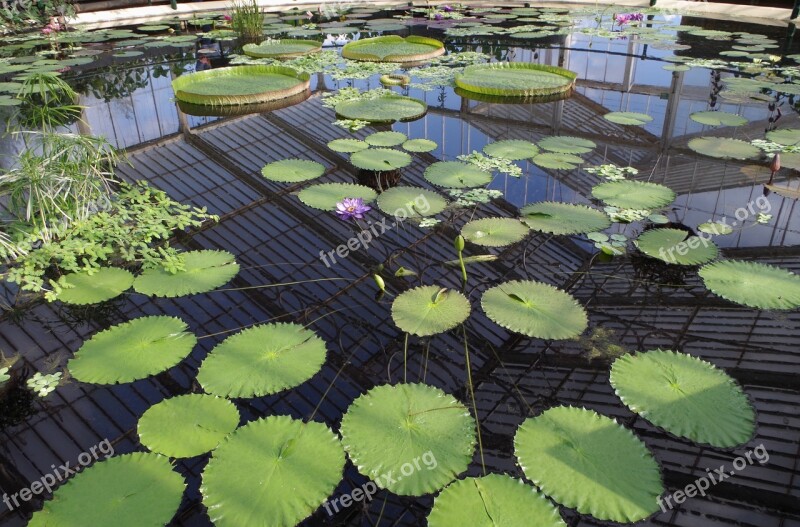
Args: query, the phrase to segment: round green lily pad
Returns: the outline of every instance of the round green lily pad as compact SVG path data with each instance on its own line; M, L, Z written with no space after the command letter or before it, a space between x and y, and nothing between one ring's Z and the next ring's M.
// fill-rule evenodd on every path
M461 74L456 74L454 81L456 86L466 91L485 95L523 97L535 97L569 93L573 89L577 75L570 71L559 67L525 62L495 62L467 66Z
M437 142L427 139L422 138L418 139L413 139L406 141L402 144L402 148L407 151L412 152L429 152L435 150L438 146Z
M701 124L712 126L740 126L747 123L748 119L742 116L735 114L719 111L703 111L690 114L690 119Z
M546 339L566 339L578 336L585 330L588 324L588 318L586 312L571 295L548 284L532 281L510 281L488 289L482 296L481 305L488 318L506 329L532 337Z
M336 105L335 112L340 118L366 121L372 123L391 123L397 121L409 121L422 117L427 111L426 103L418 99L397 95L385 95L385 96L367 99L357 99L345 101Z
M89 340L84 343L68 363L67 367L72 377L81 382L101 384L110 384L130 382L162 372L176 365L190 353L197 340L194 334L187 332L187 325L181 319L167 316L151 316L137 318L97 333Z
M690 235L686 230L667 228L657 228L642 233L634 242L640 251L649 256L671 264L686 265L698 265L709 262L718 256L718 248L713 242L704 237Z
M653 118L647 114L634 112L611 112L603 115L604 119L617 124L639 126L652 122Z
M708 222L698 225L697 230L704 233L714 235L724 235L729 234L733 232L733 228L726 223L719 221L715 222Z
M320 370L326 359L326 344L313 332L300 325L291 323L271 323L248 328L227 338L213 349L201 365L196 379L207 393L230 398L247 397L260 397L298 386L312 377Z
M774 130L766 133L766 138L770 141L787 146L795 146L800 145L800 129L780 129L778 130Z
M448 289L432 285L413 288L397 296L392 305L392 317L396 325L405 332L419 336L426 336L438 334L451 329L466 320L470 313L470 304L466 297L458 291Z
M399 150L386 148L371 148L354 152L350 157L350 162L358 168L374 171L387 171L399 169L409 165L412 161L411 156L407 153Z
M399 218L414 217L424 217L436 215L446 208L447 202L444 198L435 192L419 187L398 186L389 189L381 193L377 199L378 208L388 214Z
M339 183L326 183L309 186L298 194L298 198L305 204L314 208L327 211L332 211L336 209L336 204L340 202L345 198L361 198L366 203L373 201L377 197L377 193L372 189L362 185Z
M531 158L539 153L539 148L531 142L519 140L503 140L488 144L483 149L484 153L492 157L510 160L521 160Z
M511 527L567 527L556 507L533 487L507 475L489 474L482 477L470 477L456 481L448 486L435 498L433 507L427 519L428 527L460 527L468 525L472 527L492 527L496 526Z
M370 146L365 141L347 138L340 139L336 139L329 142L327 146L332 150L336 152L347 153L352 153L367 149Z
M596 147L596 143L588 139L578 137L566 136L551 136L539 140L537 144L541 148L550 152L554 152L564 154L581 154L590 152Z
M500 247L510 245L519 241L525 238L530 230L528 226L516 219L512 218L483 218L468 222L462 228L461 233L465 240L479 245L493 247Z
M604 212L590 207L570 203L550 202L540 202L527 205L520 210L521 219L532 229L543 232L561 235L577 234L604 230L611 225L611 220Z
M719 296L736 303L755 308L764 309L789 310L800 307L800 276L782 268L761 263L733 260L727 260L710 263L701 268L699 273L706 287Z
M658 499L664 490L657 462L643 442L630 431L612 419L583 408L560 406L549 409L535 417L526 419L520 426L514 438L515 454L527 478L557 503L602 520L626 523L642 520L659 511Z
M624 180L626 181L613 181L599 184L592 189L592 195L597 198L612 206L626 209L649 210L660 208L670 204L675 198L675 193L670 188L657 184L646 182Z
M396 494L408 496L419 496L435 492L442 488L467 469L474 452L476 440L476 425L467 408L452 396L435 387L419 384L379 385L356 399L351 405L342 419L340 430L344 446L350 458L359 471L374 480L378 487L387 489Z
M755 433L755 413L746 395L731 377L710 363L687 354L661 350L653 350L648 352L625 355L615 360L611 367L610 381L617 394L626 406L652 423L675 435L718 448L732 448L746 443Z
M345 455L338 437L324 424L312 421L306 422L279 415L253 421L235 431L215 449L203 473L200 490L211 521L217 527L269 526L276 527L294 527L322 505L333 492L341 480Z
M91 272L70 273L64 276L65 283L72 287L65 288L57 295L57 299L68 304L83 305L98 303L117 297L132 286L134 279L133 274L124 269L109 267L103 267Z
M755 146L747 142L735 139L718 137L699 137L689 141L688 146L691 150L710 157L728 159L746 159L760 156L760 150Z
M237 105L261 103L287 98L306 91L310 86L308 73L300 73L288 67L269 65L243 65L239 66L212 69L183 75L173 80L172 85L176 98L184 102L202 105Z
M166 297L176 297L206 292L210 291L227 283L239 272L239 266L235 260L235 256L226 251L209 250L188 251L181 254L185 269L172 273L162 268L147 269L135 279L133 286L135 291L146 295Z
M557 170L570 170L575 168L584 161L581 158L575 155L562 153L545 152L537 155L531 159L533 163L540 167Z
M286 159L270 163L263 167L261 171L262 175L267 179L273 181L289 183L296 183L316 179L325 173L325 166L315 161L300 159Z
M373 133L364 138L365 142L372 146L381 147L390 147L399 145L403 143L407 140L407 136L401 132L389 131L382 131Z
M35 513L28 524L32 527L71 526L84 525L88 526L113 525L122 527L162 526L169 523L179 508L186 484L183 477L172 468L168 458L153 453L136 452L114 457L95 464L79 473L55 490L52 499L45 502L43 509Z
M138 432L141 443L151 451L175 458L193 457L211 451L229 434L235 430L239 423L240 417L238 410L230 401L210 395L198 394L187 394L167 399L150 407L141 417L138 424Z
M424 174L425 179L436 185L449 188L467 188L483 186L489 183L493 178L492 174L481 169L471 164L458 161L442 161L431 164L425 171Z

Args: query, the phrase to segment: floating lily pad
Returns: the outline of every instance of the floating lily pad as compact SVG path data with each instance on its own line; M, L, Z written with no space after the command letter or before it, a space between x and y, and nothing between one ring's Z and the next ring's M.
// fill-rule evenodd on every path
M325 173L325 166L315 161L300 159L287 159L276 161L268 164L262 168L261 173L267 180L290 183L296 183L316 179Z
M506 329L532 337L546 339L564 339L576 337L586 329L588 320L586 312L571 295L548 284L532 281L510 281L488 289L482 296L481 305L488 318Z
M188 394L167 399L149 408L141 417L138 424L138 432L141 443L151 451L175 458L193 457L211 451L229 434L235 430L239 423L240 415L235 405L228 400L209 395L199 394Z
M413 35L405 38L395 35L385 36L361 39L347 43L342 49L342 57L353 60L376 62L390 62L407 63L424 61L436 57L445 53L444 44L436 39ZM395 30L390 28L376 29L373 26L372 30ZM395 29L405 29L405 25L400 25Z
M176 365L189 354L197 341L195 335L186 331L188 326L181 319L167 316L150 316L137 318L97 333L89 340L83 344L68 363L69 372L77 381L100 384L110 384L130 382L162 372Z
M207 70L183 75L173 80L172 85L176 98L185 102L202 105L239 105L261 103L287 98L305 92L310 86L308 73L299 73L291 68L269 65L247 65Z
M57 295L57 299L68 304L83 305L98 303L117 297L132 286L135 277L128 270L110 267L103 267L89 274L88 272L72 273L65 275L64 279L70 287L64 289Z
M543 168L558 170L570 170L575 168L584 161L581 158L575 155L562 153L546 152L537 155L532 158L533 163Z
M245 397L260 397L298 386L312 377L320 370L326 359L326 344L313 332L300 325L291 323L273 323L251 327L227 338L213 349L201 365L196 379L207 393L230 398Z
M239 272L239 266L232 254L226 251L209 250L188 251L181 254L185 269L172 273L162 268L147 269L135 279L133 286L135 291L147 295L166 297L176 297L207 292L223 285L232 279Z
M485 154L494 157L511 160L521 160L531 158L539 153L539 148L534 144L527 141L517 140L503 140L486 145L483 150Z
M294 58L320 51L323 48L321 42L309 40L289 39L263 41L257 45L252 43L244 45L242 49L245 55L256 58L264 58L285 59ZM319 34L316 30L313 34Z
M369 144L364 141L355 139L345 138L341 139L336 139L329 142L327 146L332 150L336 152L349 153L357 152L369 148Z
M557 503L602 520L626 523L642 520L659 510L657 499L664 491L658 464L643 442L631 432L612 419L583 408L560 406L548 410L536 417L526 419L520 426L514 438L515 454L527 478Z
M299 193L298 197L304 204L317 209L328 211L332 211L336 209L336 204L340 202L345 198L360 198L366 203L373 201L377 196L376 192L370 188L362 185L338 183L324 183L310 186Z
M371 148L353 153L350 158L350 162L355 166L364 170L379 171L387 171L394 170L408 166L413 161L409 154L398 150L385 148Z
M800 276L782 268L761 263L733 260L727 260L710 263L701 268L699 272L707 288L717 295L736 303L755 308L785 310L800 308Z
M603 115L604 119L614 123L624 125L641 126L650 122L654 119L647 114L634 112L611 112Z
M481 169L471 164L458 161L442 161L431 164L425 171L424 174L425 179L436 185L449 188L468 188L482 186L488 184L493 178L492 174Z
M324 424L316 422L305 422L286 416L271 416L248 423L237 430L217 447L203 472L200 490L211 521L218 527L235 527L263 525L278 527L293 527L317 509L335 489L342 477L345 455L338 437Z
M729 234L733 232L733 228L726 223L722 222L707 222L699 225L698 226L697 230L704 233L714 235L724 235Z
M381 147L390 147L399 145L403 143L407 140L407 136L401 132L389 131L382 131L371 134L364 138L365 142L372 146Z
M517 219L509 218L483 218L468 222L463 227L461 233L465 240L479 245L493 247L500 247L510 245L523 239L528 234L530 229L524 224Z
M422 117L427 111L427 105L421 100L398 95L385 95L385 96L368 99L356 99L342 102L335 106L335 113L342 118L365 121L373 123L391 123L397 121L409 121Z
M455 85L463 90L480 94L500 96L535 97L569 93L573 89L577 75L573 72L559 67L525 62L494 62L467 66L461 74L456 74L454 79Z
M512 527L567 527L556 507L533 487L509 476L498 474L490 474L479 478L471 477L456 481L448 486L436 497L427 521L428 527L459 527L468 525L474 527L491 527L495 526Z
M389 189L381 193L377 199L378 208L388 214L398 217L423 217L432 216L441 212L447 206L447 202L441 195L426 189L417 187L398 186Z
M735 114L718 111L703 111L699 112L694 112L689 116L692 120L701 124L712 126L740 126L747 123L748 119L742 116Z
M435 150L439 145L434 141L427 139L419 138L421 139L413 139L406 141L402 144L402 148L410 152L429 152Z
M667 228L657 228L642 233L634 243L640 251L649 256L670 264L687 265L697 265L709 262L718 256L718 248L713 242L706 238L691 235L686 230Z
M598 231L608 228L612 223L607 215L602 211L582 205L556 202L540 202L524 206L520 211L521 219L532 229L543 232L562 235L577 234Z
M610 205L625 209L650 210L663 207L671 203L675 198L675 194L670 188L654 183L635 181L613 181L599 184L592 189L592 195Z
M719 137L699 137L689 141L688 146L691 150L710 157L728 159L746 159L760 156L760 150L756 147L749 143L741 140Z
M396 325L405 332L419 336L428 336L444 332L456 326L468 318L470 311L470 304L464 295L457 291L431 285L418 287L404 292L397 296L392 305L392 316Z
M596 147L596 143L588 139L569 136L553 136L546 137L538 141L538 146L546 151L566 154L581 154L590 152Z
M660 350L654 350L643 353L630 354L616 359L611 368L610 382L625 405L649 421L675 435L718 448L732 448L746 443L755 433L755 413L746 395L731 377L710 363L686 354Z
M800 145L800 129L781 129L779 130L774 130L766 133L766 138L770 141L787 146L795 146Z
M32 527L68 526L79 525L133 527L165 525L169 523L180 506L185 486L184 478L173 469L168 458L153 453L136 452L109 458L78 473L55 491L52 499L45 502L43 509L35 513L28 524Z
M442 488L467 469L473 455L476 441L474 420L464 405L438 388L421 384L379 385L356 399L351 405L342 419L340 430L344 446L354 465L363 473L375 481L377 485L399 495L418 496L435 492Z

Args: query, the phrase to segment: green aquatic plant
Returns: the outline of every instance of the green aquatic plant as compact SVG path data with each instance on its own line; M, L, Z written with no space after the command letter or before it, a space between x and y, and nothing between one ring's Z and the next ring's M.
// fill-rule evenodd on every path
M735 260L713 262L702 267L699 274L707 288L718 296L739 304L760 309L790 310L800 307L800 276L780 267L754 262Z
M540 139L536 144L543 150L560 154L575 154L579 155L591 152L597 145L593 141L584 138L569 136L551 136Z
M658 464L644 443L629 430L619 425L615 420L586 409L559 405L535 417L526 419L519 427L514 438L515 455L527 478L557 503L602 520L626 523L642 520L659 510L657 499L664 490Z
M603 201L609 205L623 209L651 210L663 207L671 203L675 198L675 193L669 188L658 184L646 182L623 180L625 181L612 181L600 184L592 188L592 196Z
M58 372L51 374L44 374L40 372L36 372L31 378L27 379L26 383L27 387L37 394L42 399L54 391L62 380L63 372Z
M718 248L713 242L704 237L695 236L684 230L668 228L659 228L645 231L633 242L642 253L670 264L687 265L700 265L715 259L718 255Z
M587 234L587 238L595 243L593 245L603 253L610 256L616 256L625 254L627 247L627 243L628 239L625 235L617 233L609 235L602 232L591 232Z
M742 116L735 114L719 111L703 111L690 114L690 119L701 124L712 126L740 126L747 123L748 119Z
M583 162L582 158L572 154L549 152L545 152L537 155L530 160L539 167L557 170L570 170L574 169Z
M200 490L203 502L214 525L221 527L240 527L246 525L269 525L277 527L293 527L307 517L324 502L341 481L345 458L341 442L335 433L322 423L312 421L304 422L281 414L249 422L229 435L215 450L203 472Z
M721 137L701 137L689 140L688 147L695 152L711 157L729 159L748 159L760 156L760 150L756 147L747 142L741 140Z
M310 84L308 73L300 73L286 66L268 65L247 65L242 66L219 68L182 75L171 82L176 98L183 102L199 105L215 106L244 105L261 103L285 99L307 91Z
M341 202L346 198L361 198L364 203L370 203L376 199L377 193L372 189L366 186L346 183L324 183L322 184L312 185L302 190L298 195L298 199L306 205L321 210L332 211L336 210L337 203Z
M610 112L603 115L603 118L613 123L617 124L635 126L642 126L652 121L654 119L647 114L634 112L623 112Z
M410 63L423 61L436 57L445 53L444 43L431 38L413 35L405 38L394 35L360 39L347 43L342 49L342 56L347 59L380 62Z
M434 141L428 139L422 138L415 139L411 139L404 142L401 147L405 150L411 152L430 152L438 148L438 144Z
M224 438L235 430L240 420L239 412L234 404L226 399L204 394L187 394L163 400L147 409L139 420L137 428L140 443L153 452L174 458L185 458L197 456L213 450Z
M449 195L456 200L452 204L459 207L471 207L480 204L488 203L503 196L503 192L497 189L475 188L466 190L460 189L446 189Z
M583 354L590 360L598 360L610 361L631 352L626 347L621 344L619 338L614 330L600 327L592 327L587 334L574 339L583 350Z
M419 496L438 491L467 469L474 453L476 441L476 422L464 405L438 388L421 384L403 384L377 386L355 400L343 416L340 429L343 444L352 462L364 474L374 480L377 486L403 496ZM386 478L385 474L401 474L400 478ZM405 469L410 463L412 470Z
M470 304L466 297L457 291L433 285L415 287L397 296L392 304L392 318L396 325L402 330L408 333L419 336L430 336L450 330L467 319L470 313Z
M221 286L231 280L240 271L234 255L226 251L216 250L200 250L179 253L180 262L169 262L165 265L144 270L134 281L133 287L136 292L146 295L164 297L176 297L207 292Z
M401 132L391 131L381 131L370 134L363 140L371 146L380 147L390 147L397 146L403 143L407 140L407 136Z
M629 166L627 167L619 167L613 164L606 164L597 166L584 168L584 170L588 173L597 175L609 181L617 181L627 179L628 176L633 176L639 173L638 169Z
M544 96L569 93L574 87L577 75L569 70L553 66L524 62L497 62L467 66L462 73L455 76L454 81L457 87L467 91L485 95L530 97Z
M384 191L378 196L377 201L378 208L387 214L399 217L426 217L438 214L446 208L447 202L442 196L435 192L419 187L397 186Z
M302 159L285 159L270 163L264 166L261 171L262 176L269 180L287 183L296 183L318 178L324 174L326 168L322 164L314 161Z
M462 228L461 233L465 240L478 245L492 247L503 247L520 241L526 237L530 231L529 227L515 218L481 218L466 223Z
M259 58L290 59L320 51L322 47L321 43L317 41L293 39L283 39L279 40L267 40L257 44L250 43L243 46L243 52L249 57Z
M710 363L687 354L657 349L623 356L616 360L611 366L610 381L617 394L626 406L652 423L675 435L718 448L732 448L748 442L755 432L755 412L742 388L726 373Z
M233 0L229 7L231 19L230 23L232 28L239 36L243 41L251 43L260 41L263 36L264 13L256 0Z
M607 215L596 209L582 205L556 202L539 202L524 206L520 211L521 220L532 229L543 232L562 235L578 234L603 230L610 226L611 222Z
M96 269L89 269L85 271L63 275L59 281L60 292L53 298L68 304L83 305L93 304L109 300L118 296L131 287L134 281L134 274L124 269L112 267L101 267Z
M365 121L372 123L392 123L398 121L410 121L422 117L427 111L427 104L420 100L395 94L391 94L378 97L361 97L357 99L340 102L334 108L338 118Z
M500 172L515 177L521 177L522 173L522 169L511 160L509 159L489 157L476 151L471 152L473 153L458 155L457 160L471 164L483 171L489 173Z

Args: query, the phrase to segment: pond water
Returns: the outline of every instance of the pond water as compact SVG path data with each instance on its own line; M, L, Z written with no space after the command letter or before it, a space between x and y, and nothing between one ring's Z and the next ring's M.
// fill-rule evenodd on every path
M244 57L215 14L198 23L163 21L168 30L131 28L64 33L57 37L11 38L0 53L0 111L13 119L17 108L1 103L26 65L57 72L78 91L82 122L70 123L70 132L104 137L128 154L116 171L122 181L146 181L180 202L206 208L220 220L177 236L172 244L188 251L223 250L234 254L240 270L231 281L209 292L166 299L133 292L87 307L22 295L16 285L3 281L4 310L0 319L0 352L21 357L16 366L26 376L59 370L98 332L140 317L162 315L181 318L198 340L189 355L165 371L117 385L66 380L43 399L20 387L0 396L0 495L18 493L68 461L80 467L81 455L107 439L117 455L145 450L137 426L144 411L167 398L204 391L208 386L198 371L215 345L244 328L276 321L304 325L326 343L327 356L307 377L264 396L233 398L243 424L276 414L315 421L341 432L342 419L358 396L384 384L422 383L448 393L478 418L480 434L472 459L449 478L498 473L539 483L569 526L612 525L596 508L593 516L550 488L559 473L583 493L582 481L566 467L540 476L535 469L546 461L520 462L520 424L560 405L591 409L631 429L656 460L667 497L759 447L767 453L699 496L650 511L638 525L787 527L800 524L799 322L796 275L786 280L783 310L752 307L777 302L783 290L759 267L712 282L700 269L711 260L753 262L799 272L800 217L797 213L800 73L798 46L786 26L724 21L672 12L646 11L642 21L616 22L614 9L507 8L472 10L380 10L357 7L334 13L270 12L264 35L324 41L321 54L286 62L310 73L310 95L282 109L228 116L190 115L217 112L177 105L171 83L176 77L242 63L272 63ZM680 436L667 424L638 416L618 396L609 381L610 364L621 354L657 349L676 350L719 366L741 386L755 412L755 430L731 448ZM358 490L371 487L348 453L341 479L324 492L332 501L314 503L302 525L425 525L435 494L376 490L370 500L358 499ZM422 187L451 202L435 219L395 219L377 202L360 222L308 205L314 199L300 192L319 183ZM557 100L493 98L456 89L452 78L467 66L489 61L531 63L560 67L578 74L574 90ZM381 74L409 74L411 83L390 89L428 105L422 118L349 130L339 124L331 103L344 89L382 90ZM234 520L219 519L218 525L274 525L275 517L247 521L223 508L231 493L249 504L270 501L247 484L261 478L242 467L241 482L201 490L202 473L213 457L202 453L172 463L188 484L171 525L212 525L203 494L208 492ZM447 53L425 64L402 68L337 59L345 42L389 34L426 36L444 41ZM586 312L589 322L565 338L551 338L576 317L574 306L547 311L559 299L539 290L529 299L510 296L525 306L546 297L543 320L527 325L514 304L506 318L494 316L484 291L512 281L537 281L568 292ZM355 138L399 151L406 138L432 140L427 152L410 152L410 162L380 173L356 168L330 141ZM674 265L658 258L658 243L645 256L633 241L662 227L693 235L720 251L694 265ZM580 210L523 216L534 228L512 243L493 243L514 233L491 223L464 225L483 218L520 218L519 209L542 201L586 205L611 216L610 227L581 230ZM470 310L438 330L415 327L414 314L427 308L413 302L404 319L394 300L413 287L445 287L430 300L434 304L464 295ZM488 169L490 181L460 189L431 184L428 166L460 158ZM674 199L648 207L642 189L616 208L594 188L620 179L657 184L674 191ZM263 166L288 159L315 161L325 168L320 180L289 183L262 177ZM613 445L599 460L622 468L611 491L635 493L643 476ZM15 507L0 505L1 526L25 525L51 494L41 493ZM726 408L714 385L700 390L692 403L711 421ZM282 487L289 496L326 482L310 455L306 476ZM536 155L483 157L486 145L510 140L505 146L536 145ZM8 135L0 144L1 166L9 169L26 144ZM702 124L709 111L744 117L736 126ZM485 259L465 265L465 285L453 240L461 233L468 239L462 256ZM400 439L385 442L386 458L398 457ZM448 445L429 440L445 465ZM366 436L379 443L391 423ZM781 152L782 169L770 170L774 152ZM357 449L358 437L344 437L345 449ZM657 374L669 379L673 366L661 364ZM32 50L58 50L30 61ZM708 145L701 138L736 139ZM499 501L507 512L526 509ZM702 234L725 225L727 234ZM683 249L678 239L661 248Z

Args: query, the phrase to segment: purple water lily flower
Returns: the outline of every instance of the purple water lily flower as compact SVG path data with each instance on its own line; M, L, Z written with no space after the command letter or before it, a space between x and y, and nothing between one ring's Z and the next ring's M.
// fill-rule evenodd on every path
M443 19L443 15L439 13L436 13L434 17L435 20L438 21L442 20Z
M444 12L448 12L448 13L453 11L453 9L452 7L448 5L445 5L441 7Z
M615 16L615 21L617 25L621 26L633 21L639 22L643 20L643 13L626 13L624 14L620 14Z
M362 198L345 198L336 204L336 212L344 221L352 218L363 219L365 213L371 210L371 206L365 205Z

